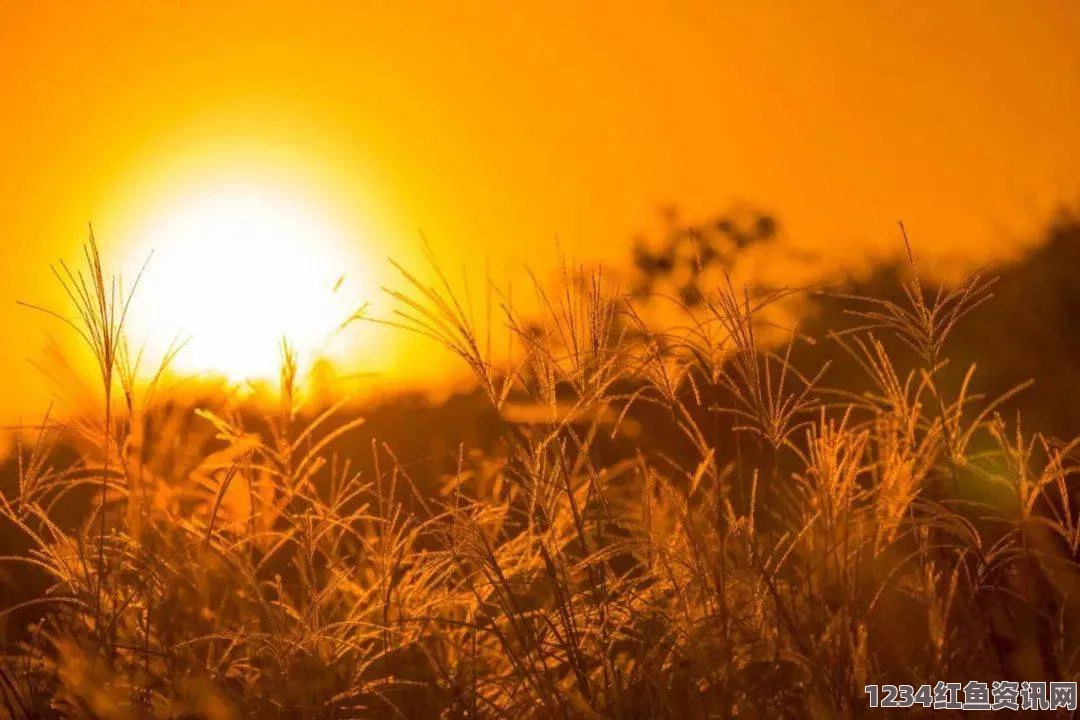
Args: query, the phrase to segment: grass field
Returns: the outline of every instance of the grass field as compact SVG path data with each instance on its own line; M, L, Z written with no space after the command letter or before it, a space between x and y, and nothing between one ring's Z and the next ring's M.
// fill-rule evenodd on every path
M786 292L752 293L722 279L660 328L602 274L567 269L559 289L535 288L540 312L524 315L492 299L491 322L509 327L515 350L492 350L486 326L436 269L433 286L404 271L394 322L447 348L474 374L491 437L445 450L440 465L418 465L364 432L364 417L344 403L308 403L293 353L285 344L275 408L223 403L194 407L160 400L123 339L127 296L117 293L90 246L82 271L59 269L73 306L57 310L97 358L98 405L63 425L48 419L20 441L0 498L6 640L0 671L0 705L11 717L175 718L414 717L569 718L842 717L866 714L865 684L1077 679L1080 674L1080 508L1076 444L1047 437L1006 409L1011 396L981 397L978 374L948 367L950 333L989 297L994 283L977 275L940 292L923 286L911 259L901 303L846 296L849 323L820 338L768 326L769 310ZM802 360L811 347L862 373L839 380ZM442 431L417 423L412 435Z

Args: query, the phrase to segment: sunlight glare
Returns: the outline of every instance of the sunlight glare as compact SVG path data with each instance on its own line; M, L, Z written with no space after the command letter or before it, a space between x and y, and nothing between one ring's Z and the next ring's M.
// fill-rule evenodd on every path
M219 374L233 381L275 378L279 368L282 338L287 338L303 362L332 354L335 329L361 304L364 276L356 245L318 209L298 196L255 184L236 184L203 189L171 204L149 220L137 243L142 258L153 252L136 294L129 321L129 333L136 344L144 340L148 351L159 357L176 337L188 342L171 366L177 372Z

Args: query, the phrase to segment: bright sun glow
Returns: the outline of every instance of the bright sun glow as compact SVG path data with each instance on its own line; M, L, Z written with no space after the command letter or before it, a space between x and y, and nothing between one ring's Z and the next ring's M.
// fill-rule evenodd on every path
M136 243L143 257L149 248L154 252L136 294L128 326L133 340L146 342L148 351L161 353L175 337L188 340L172 367L181 372L214 372L235 380L275 377L279 367L282 337L287 338L303 360L330 353L336 328L360 305L365 271L355 252L356 244L314 207L295 196L259 185L239 184L202 189L176 202L150 219Z

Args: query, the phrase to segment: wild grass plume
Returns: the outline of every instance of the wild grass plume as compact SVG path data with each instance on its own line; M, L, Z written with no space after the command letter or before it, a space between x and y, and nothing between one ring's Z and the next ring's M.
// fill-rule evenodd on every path
M744 290L726 275L711 289L701 280L676 303L680 315L661 328L640 313L641 294L624 292L606 274L566 266L557 290L535 281L536 313L523 313L493 290L482 325L436 264L432 286L403 269L393 325L424 335L459 358L473 374L496 431L481 447L458 446L443 452L443 472L426 472L373 436L345 403L308 406L292 348L283 344L278 405L268 411L226 401L198 410L155 400L151 386L136 381L122 326L129 298L107 279L91 239L84 273L60 267L76 317L57 309L98 358L100 409L59 426L49 414L18 448L0 498L6 586L0 612L7 629L0 671L0 710L12 718L522 717L581 718L846 717L867 713L864 685L1000 679L1076 680L1080 674L1080 503L1077 492L1078 443L1045 436L1005 410L1008 398L981 397L974 369L957 384L947 372L950 333L991 294L992 284L980 277L928 294L911 251L905 303L846 296L852 323L816 339L791 328L762 343L763 312L788 292ZM864 376L836 378L828 362L809 367L802 357L810 345L854 362ZM514 347L498 362L488 334L492 322L508 328Z

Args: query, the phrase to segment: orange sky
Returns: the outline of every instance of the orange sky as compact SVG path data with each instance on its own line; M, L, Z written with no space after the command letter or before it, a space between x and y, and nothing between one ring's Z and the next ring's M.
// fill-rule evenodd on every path
M449 262L490 257L495 268L551 257L554 237L580 258L622 258L629 235L655 226L657 205L676 201L690 217L726 207L733 197L759 202L777 211L791 240L851 259L895 245L895 220L904 218L924 254L985 257L1032 231L1054 206L1080 197L1080 4L1072 0L928 0L541 4L503 3L232 2L90 3L0 0L0 318L7 340L0 355L4 397L0 414L44 409L27 359L40 352L43 319L15 306L15 299L56 302L47 264L75 252L91 220L110 257L129 258L155 208L167 208L172 197L218 181L271 182L313 199L354 242L366 293L385 280L385 255L414 262L418 227ZM382 350L383 364L402 364L403 347Z

